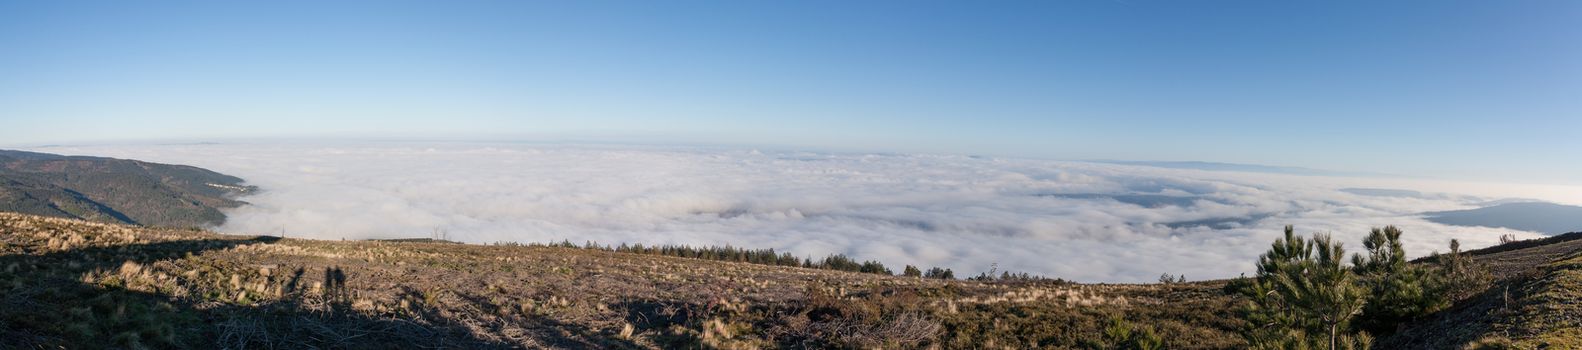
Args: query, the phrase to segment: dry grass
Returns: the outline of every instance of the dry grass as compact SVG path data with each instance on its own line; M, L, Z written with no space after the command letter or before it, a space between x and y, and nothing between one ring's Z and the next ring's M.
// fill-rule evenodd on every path
M551 247L484 246L411 242L359 242L257 239L186 230L160 230L0 213L0 274L3 308L0 347L251 347L274 348L328 347L607 348L1078 348L1107 346L1101 330L1111 316L1154 326L1170 348L1234 348L1240 345L1230 306L1237 300L1221 291L1223 282L1158 285L1081 285L1051 281L1011 282L950 281ZM111 344L89 340L116 338Z
M1544 266L1547 270L1539 279L1524 286L1523 297L1512 304L1511 315L1493 328L1509 340L1513 348L1530 349L1573 349L1582 348L1582 255L1574 255Z

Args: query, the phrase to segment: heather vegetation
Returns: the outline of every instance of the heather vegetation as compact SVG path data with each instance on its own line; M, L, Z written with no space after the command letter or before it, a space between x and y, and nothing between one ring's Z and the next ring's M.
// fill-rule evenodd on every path
M1084 285L1031 278L954 280L923 276L951 276L949 270L914 268L915 277L890 275L855 272L787 265L781 266L556 245L484 246L437 242L326 241L227 236L200 231L152 229L0 213L5 251L0 252L0 347L139 348L378 348L401 347L528 348L945 348L1124 348L1156 337L1169 348L1232 348L1239 341L1226 312L1235 299L1214 282L1170 285ZM1112 318L1126 321L1138 336L1106 336Z

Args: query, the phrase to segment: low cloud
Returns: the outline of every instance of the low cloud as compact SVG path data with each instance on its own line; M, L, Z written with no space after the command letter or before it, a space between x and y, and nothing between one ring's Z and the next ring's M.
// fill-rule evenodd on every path
M812 258L838 252L891 265L945 266L969 276L997 264L1003 270L1023 271L1081 281L1150 282L1162 273L1183 274L1192 279L1233 277L1252 270L1251 263L1289 223L1303 233L1332 232L1355 251L1368 228L1391 224L1403 227L1408 250L1420 256L1444 248L1453 237L1470 248L1495 244L1502 233L1535 238L1535 232L1447 226L1423 220L1417 213L1470 208L1478 202L1517 196L1562 200L1578 192L1537 186L1474 185L1422 180L1349 178L1222 172L1131 165L934 155L840 154L721 149L461 143L363 143L359 144L238 144L68 147L37 149L46 152L107 156L194 165L241 177L264 190L244 199L253 205L231 210L222 231L328 239L425 237L438 228L454 239L472 243L572 241L577 242L718 245L773 248ZM1341 191L1350 188L1395 188L1434 193L1460 191L1454 196L1380 196L1380 192Z

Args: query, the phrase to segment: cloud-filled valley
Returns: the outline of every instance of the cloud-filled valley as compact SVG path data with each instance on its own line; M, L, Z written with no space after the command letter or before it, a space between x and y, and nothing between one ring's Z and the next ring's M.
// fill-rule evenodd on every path
M951 267L960 275L974 275L991 267L1084 281L1149 282L1162 273L1184 274L1191 279L1232 277L1251 270L1251 262L1290 223L1302 233L1329 232L1341 237L1353 252L1369 227L1393 224L1405 229L1407 249L1416 256L1443 249L1452 237L1472 248L1495 244L1502 233L1535 238L1537 233L1492 228L1449 226L1424 220L1420 212L1472 209L1479 203L1515 196L1574 203L1579 191L1570 187L1510 186L1392 178L1355 178L1175 169L1134 165L943 155L826 153L715 148L465 143L240 143L236 144L50 147L35 151L118 157L197 166L244 178L263 191L243 199L252 204L231 211L221 231L329 239L426 237L436 229L468 243L569 241L578 242L716 245L773 248L816 258L833 252L882 261L896 269L903 264Z

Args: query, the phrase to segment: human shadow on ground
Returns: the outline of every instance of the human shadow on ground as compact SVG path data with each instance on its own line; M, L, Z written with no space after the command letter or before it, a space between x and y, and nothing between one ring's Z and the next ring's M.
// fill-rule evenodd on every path
M318 288L305 288L319 273L299 268L282 275L283 298L265 301L216 301L194 289L194 294L176 298L168 290L140 291L113 285L85 282L91 272L126 270L125 266L143 266L240 246L272 242L278 238L262 237L250 239L205 239L90 247L43 252L36 247L23 247L22 252L0 255L0 348L282 348L510 348L514 346L475 335L465 325L417 305L419 317L405 318L356 310L346 289L347 275L338 267L324 269Z

